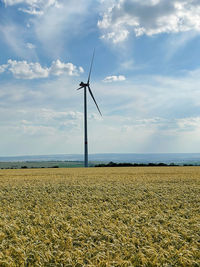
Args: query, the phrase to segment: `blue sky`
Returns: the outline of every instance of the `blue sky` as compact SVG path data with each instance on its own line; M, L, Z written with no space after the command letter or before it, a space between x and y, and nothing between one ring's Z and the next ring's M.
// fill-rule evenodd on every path
M92 100L88 98L88 108L89 148L90 153L142 153L199 152L200 142L200 6L199 0L143 0L0 0L0 136L1 156L20 155L74 153L83 153L83 91L75 91L81 81L86 81L94 46L96 50L95 58L91 81L91 86L104 118L100 117Z

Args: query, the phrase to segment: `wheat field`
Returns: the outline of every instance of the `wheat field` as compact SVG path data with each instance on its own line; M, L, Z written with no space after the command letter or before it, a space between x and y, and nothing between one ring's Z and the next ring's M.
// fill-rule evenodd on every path
M0 266L74 266L78 267L87 266L200 266L200 167L142 167L140 168L120 168L54 169L8 170L0 170Z

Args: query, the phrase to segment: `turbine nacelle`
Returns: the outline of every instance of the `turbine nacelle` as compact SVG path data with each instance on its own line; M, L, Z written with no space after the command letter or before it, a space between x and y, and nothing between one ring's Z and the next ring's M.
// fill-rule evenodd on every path
M83 82L82 82L78 85L82 87L86 87L90 84L87 84Z
M88 89L89 93L93 100L101 116L102 116L101 112L95 99L91 90L90 85L90 78L93 64L95 52L95 50L94 50L91 63L90 69L88 77L88 79L87 83L82 82L78 85L81 86L76 90L79 90L85 88L85 90Z

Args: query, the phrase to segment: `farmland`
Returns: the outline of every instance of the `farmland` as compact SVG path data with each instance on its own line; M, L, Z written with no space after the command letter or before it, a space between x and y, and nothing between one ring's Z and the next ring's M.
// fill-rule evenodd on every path
M0 170L0 266L122 266L200 266L200 207L199 203L200 195L200 167L148 167L142 168L130 168L46 169Z

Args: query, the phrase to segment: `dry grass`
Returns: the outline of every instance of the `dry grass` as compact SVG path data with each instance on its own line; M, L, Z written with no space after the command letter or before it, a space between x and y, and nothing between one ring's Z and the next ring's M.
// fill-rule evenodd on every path
M122 266L200 266L200 238L199 234L200 212L199 198L200 188L200 167L152 167L150 168L113 168L67 169L0 170L0 266Z

